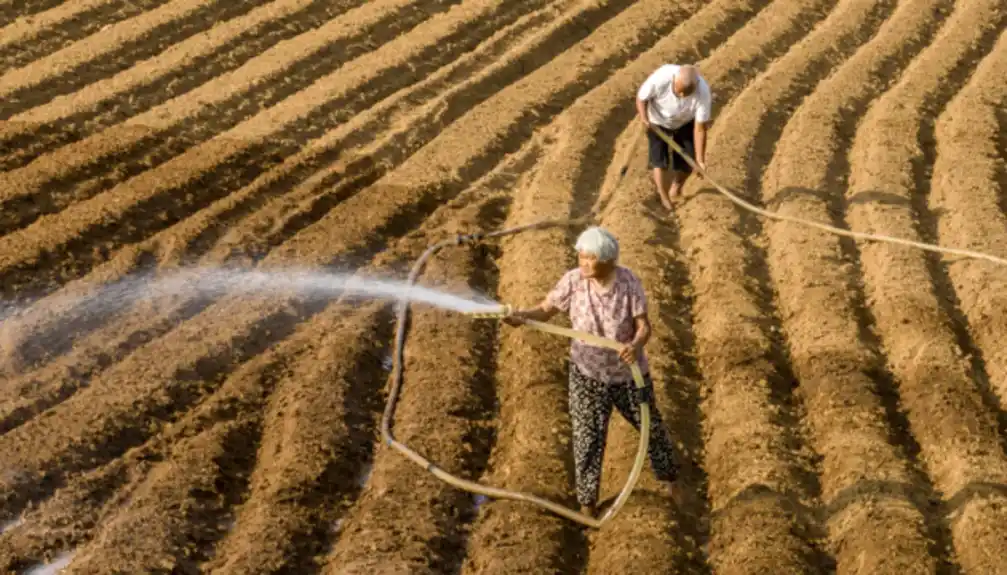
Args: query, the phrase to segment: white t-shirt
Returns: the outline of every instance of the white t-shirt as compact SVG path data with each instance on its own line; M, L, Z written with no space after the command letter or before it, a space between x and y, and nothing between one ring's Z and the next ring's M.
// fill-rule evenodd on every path
M688 97L682 98L675 94L673 87L675 76L680 69L679 65L668 64L660 67L647 78L638 90L637 99L648 100L647 113L650 123L674 130L694 119L701 123L709 121L711 116L712 98L710 87L700 75L696 90Z

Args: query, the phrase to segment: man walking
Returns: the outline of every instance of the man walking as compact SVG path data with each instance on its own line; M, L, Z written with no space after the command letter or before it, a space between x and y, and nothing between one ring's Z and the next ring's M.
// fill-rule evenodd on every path
M705 159L707 130L711 120L712 98L710 87L694 66L668 64L660 67L647 78L638 90L636 105L639 117L648 129L649 163L662 205L670 211L692 169L677 152L672 154L667 143L654 132L659 129L691 156L702 169L706 170Z

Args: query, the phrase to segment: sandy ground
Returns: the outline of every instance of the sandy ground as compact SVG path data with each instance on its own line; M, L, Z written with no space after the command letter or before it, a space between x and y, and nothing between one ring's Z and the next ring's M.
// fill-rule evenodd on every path
M1007 572L1007 326L1007 271L992 265L845 239L741 212L704 180L692 179L673 215L660 214L631 100L640 82L662 62L697 62L716 93L708 163L712 176L756 204L836 226L1007 255L1007 8L995 0L268 0L0 1L0 292L24 313L0 324L0 571L88 573L600 573L989 575ZM395 321L388 302L186 293L96 311L80 301L113 293L122 279L168 275L190 264L276 270L293 265L400 277L429 244L455 234L587 214L595 205L648 290L655 332L648 347L660 410L689 465L683 475L690 502L674 507L648 466L621 514L601 530L589 530L526 504L478 499L437 480L378 440ZM418 305L411 322L395 436L454 474L574 504L564 340ZM578 230L552 229L444 252L426 268L420 283L522 305L534 304L575 261L570 245ZM638 435L617 416L611 425L602 497L615 497L632 465Z

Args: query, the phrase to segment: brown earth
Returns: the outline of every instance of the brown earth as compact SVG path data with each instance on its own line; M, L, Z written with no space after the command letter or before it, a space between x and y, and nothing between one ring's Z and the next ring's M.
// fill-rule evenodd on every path
M662 62L698 62L716 94L708 162L712 177L765 207L847 228L1007 255L1007 35L1007 8L993 0L527 0L257 0L231 3L213 0L0 0L0 280L5 310L0 334L0 571L18 573L60 557L74 573L762 573L1007 574L1007 298L1007 272L992 264L843 238L745 213L698 178L670 217L659 213L631 100L639 83ZM596 532L524 503L480 499L441 482L378 440L394 327L390 302L308 298L289 290L268 294L178 292L152 301L115 300L124 280L194 274L194 265L275 272L293 266L401 279L428 244L457 234L589 213L621 239L623 260L646 285L655 334L648 347L660 410L684 458L685 505L675 507L648 465L620 516ZM574 504L564 339L417 304L411 319L396 437L453 474ZM550 229L440 253L419 278L426 286L523 305L535 303L576 260L570 246L580 229ZM605 460L602 499L615 497L632 465L639 436L615 416Z

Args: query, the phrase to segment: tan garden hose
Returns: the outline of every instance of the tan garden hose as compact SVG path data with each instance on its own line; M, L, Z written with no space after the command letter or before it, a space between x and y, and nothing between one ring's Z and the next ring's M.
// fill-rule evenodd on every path
M398 301L397 316L397 327L393 359L394 363L391 388L381 423L381 433L384 442L402 453L438 478L455 487L474 493L496 498L522 501L535 504L564 517L590 527L599 528L612 518L625 503L638 480L647 456L650 424L650 407L645 394L639 393L640 423L640 435L638 452L628 478L622 490L610 507L597 519L535 495L487 486L452 475L404 444L396 440L391 431L392 418L403 380L404 360L403 356L409 307L407 298ZM586 223L589 217L565 221L547 221L481 234L465 235L433 245L424 252L414 265L408 279L408 285L414 285L426 260L435 253L447 246L469 244L487 238L514 234L533 229L576 225ZM526 320L523 324L541 331L584 341L592 345L618 350L625 346L617 341L547 323ZM510 305L503 305L497 312L467 314L474 318L488 318L501 319L510 314ZM634 362L630 368L638 390L642 392L646 386L638 363Z

